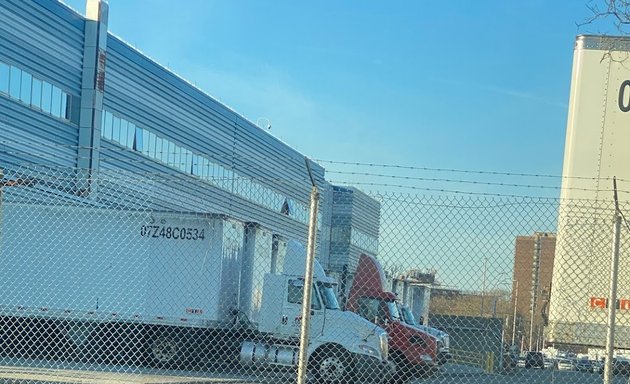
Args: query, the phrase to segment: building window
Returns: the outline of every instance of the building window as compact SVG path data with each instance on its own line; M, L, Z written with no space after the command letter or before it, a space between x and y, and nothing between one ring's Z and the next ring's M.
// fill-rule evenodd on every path
M15 66L0 62L0 93L29 106L30 108L44 112L57 118L69 121L71 120L71 107L72 97L61 89L43 80L39 79Z
M8 65L4 63L0 62L0 93L8 94L9 92L9 77L10 69Z
M21 81L21 71L17 67L11 66L10 70L9 85L9 96L18 100L20 95Z
M142 128L127 120L104 110L102 114L101 125L101 134L102 138L109 140L183 172L197 177L204 181L254 202L276 212L281 212L284 203L289 207L287 214L291 218L304 224L308 223L308 210L306 206L264 186L252 179L243 177L228 168L212 162L206 156L195 154L189 150L155 134L149 130ZM318 222L318 227L321 228L321 213Z

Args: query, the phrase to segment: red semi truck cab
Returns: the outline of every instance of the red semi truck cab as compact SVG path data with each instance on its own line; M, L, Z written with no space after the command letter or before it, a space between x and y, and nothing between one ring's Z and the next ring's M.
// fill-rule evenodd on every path
M356 274L349 293L346 305L347 310L354 312L382 327L386 330L389 336L390 361L396 368L397 376L405 376L411 374L425 374L430 373L437 368L437 357L438 351L436 338L423 331L404 322L401 314L398 309L397 298L395 294L384 289L385 278L380 264L374 257L362 254L359 260Z

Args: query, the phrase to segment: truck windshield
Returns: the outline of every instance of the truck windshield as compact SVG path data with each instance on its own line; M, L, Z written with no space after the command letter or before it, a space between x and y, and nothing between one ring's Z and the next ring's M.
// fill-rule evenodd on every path
M325 307L328 309L336 310L340 309L332 284L328 284L320 282L318 282L317 285L320 291L321 296Z
M411 325L415 326L416 324L415 318L412 313L409 307L402 305L399 308L401 314L404 322L410 325Z

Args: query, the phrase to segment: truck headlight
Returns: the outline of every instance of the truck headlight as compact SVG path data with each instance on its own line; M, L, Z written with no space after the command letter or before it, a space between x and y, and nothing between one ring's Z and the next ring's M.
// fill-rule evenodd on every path
M388 359L388 345L389 347L387 333L384 332L379 335L379 338L381 357L383 361L387 361Z

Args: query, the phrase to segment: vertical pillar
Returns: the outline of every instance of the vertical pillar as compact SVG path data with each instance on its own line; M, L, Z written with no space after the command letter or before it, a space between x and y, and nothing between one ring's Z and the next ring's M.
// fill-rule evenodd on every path
M425 285L423 288L424 292L423 297L424 295L424 305L423 307L424 315L423 317L424 321L423 325L428 326L429 324L430 305L431 299L431 293L432 289L430 285Z
M246 223L244 230L243 247L241 257L240 291L239 298L239 310L249 317L251 314L252 298L254 261L255 255L256 241L257 225L254 223Z
M392 280L392 292L396 294L398 294L398 283L399 283L398 279L394 277Z
M344 264L341 269L340 280L338 290L338 296L341 308L345 308L347 300L348 287L352 286L351 285L351 281L349 280L353 277L349 273L347 264ZM330 258L330 253L329 256Z
M408 296L409 292L409 283L407 280L403 280L402 283L403 283L402 294L402 302L405 304L409 304Z
M271 256L270 273L275 274L277 271L278 255L279 249L280 235L276 234L272 234L272 252Z
M79 120L79 128L77 158L77 172L76 195L87 197L95 190L92 180L99 168L99 158L105 74L107 34L108 12L108 4L100 0L87 0L86 7L86 12L82 74L81 96Z
M2 168L0 168L0 253L1 255L3 236L3 230L4 226L3 219L3 210L2 208L3 202L4 172Z
M541 234L536 232L535 237L535 243L533 259L532 272L532 288L531 293L530 312L531 310L530 317L529 344L529 350L533 352L533 344L534 322L538 323L538 318L535 314L537 307L538 294L540 261L541 251Z

